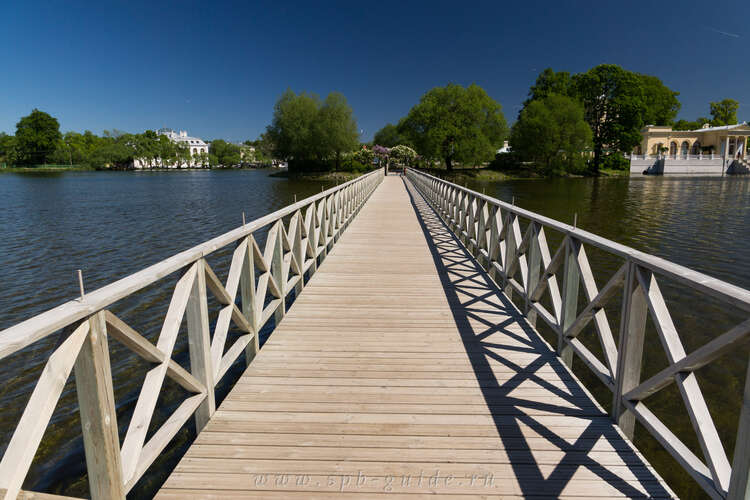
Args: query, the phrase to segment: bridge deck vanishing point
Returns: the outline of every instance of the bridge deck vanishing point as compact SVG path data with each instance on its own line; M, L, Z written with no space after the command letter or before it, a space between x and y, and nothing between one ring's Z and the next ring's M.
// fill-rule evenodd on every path
M387 176L345 233L158 493L158 498L206 497L211 498L414 498L439 493L443 498L554 497L672 496L672 492L574 376L473 259L414 188L398 176Z

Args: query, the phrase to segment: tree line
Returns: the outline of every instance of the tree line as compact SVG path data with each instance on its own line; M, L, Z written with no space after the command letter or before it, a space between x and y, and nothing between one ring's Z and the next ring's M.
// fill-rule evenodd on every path
M35 109L29 115L21 118L17 124L15 135L0 134L0 164L24 166L53 165L83 166L93 168L111 168L122 169L131 167L136 159L146 167L165 167L185 165L207 166L231 166L246 163L270 163L271 159L264 148L258 145L263 141L245 141L241 146L218 138L212 141L208 152L192 154L186 144L171 141L168 137L149 130L137 135L116 130L110 131L105 130L100 137L88 130L83 133L73 132L61 133L58 120L45 112ZM250 146L255 147L255 152L251 151Z

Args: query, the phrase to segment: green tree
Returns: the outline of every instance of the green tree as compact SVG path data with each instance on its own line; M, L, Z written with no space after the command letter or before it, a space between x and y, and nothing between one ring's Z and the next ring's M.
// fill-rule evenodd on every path
M393 147L400 144L404 144L406 141L400 132L397 126L389 123L375 133L373 140L373 144L378 144L387 147Z
M289 89L279 98L274 107L274 113L272 123L267 128L267 136L274 148L274 155L279 158L300 161L310 160L316 157L317 148L314 136L314 125L320 106L320 101L317 96L305 93L298 95Z
M452 170L454 161L475 165L491 159L507 133L507 125L499 103L490 98L482 88L475 84L465 88L459 85L450 84L445 87L437 87L427 92L400 123L401 132L416 146L416 150L424 157L443 159L448 170Z
M567 96L573 96L575 91L570 73L565 71L556 72L551 68L547 68L540 73L536 80L535 84L531 86L528 94L528 98L523 104L524 109L530 102L536 100L542 100L552 94Z
M711 123L709 119L705 117L700 117L695 121L689 121L681 119L675 122L673 126L673 130L686 131L692 130L696 130L702 128L705 123Z
M715 126L720 126L737 124L737 113L739 106L739 102L733 99L723 99L722 101L710 103L710 113L712 117L711 125Z
M534 162L542 166L548 172L556 168L568 171L578 170L583 162L582 151L591 144L592 131L584 119L584 110L581 104L567 96L551 94L544 99L531 101L523 110L512 128L510 142L513 152L518 154L522 160Z
M210 153L214 155L216 159L216 166L230 167L239 164L241 161L241 150L240 146L233 144L221 139L216 139L210 142Z
M16 141L14 136L3 133L0 133L0 165L4 164L8 166L16 164Z
M47 113L34 109L30 115L21 118L16 127L16 147L19 164L44 164L57 148L62 137L59 128L59 121Z
M353 113L344 96L337 92L332 92L326 98L319 110L313 125L313 135L318 151L318 155L322 160L332 155L335 159L335 169L339 169L341 156L343 152L354 150L359 144L357 126Z
M583 74L574 75L573 80L576 94L584 106L585 118L593 133L593 141L594 157L591 165L594 172L598 172L605 147L615 151L630 151L641 141L640 129L643 125L642 117L646 111L640 79L637 74L626 71L616 65L598 65Z
M680 110L681 104L677 98L680 93L667 88L660 79L654 76L642 74L638 74L643 95L643 114L641 118L643 124L660 125L668 125L672 123Z

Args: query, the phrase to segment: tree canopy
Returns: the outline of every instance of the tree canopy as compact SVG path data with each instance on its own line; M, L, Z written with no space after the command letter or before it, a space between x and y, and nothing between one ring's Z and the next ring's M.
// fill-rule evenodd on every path
M531 86L528 94L528 98L523 104L523 109L532 101L544 99L552 94L567 96L574 96L573 83L570 73L566 71L555 72L552 68L547 68L538 75L535 84Z
M336 169L338 170L342 153L353 150L359 146L357 126L352 110L343 94L336 92L332 92L326 98L319 110L313 128L313 137L317 146L319 158L324 159L334 155Z
M641 139L640 130L643 125L643 115L647 112L638 75L624 70L617 65L599 65L585 73L574 75L575 92L584 108L586 120L592 130L594 155L592 166L592 171L598 171L605 147L617 151L630 151Z
M710 123L712 121L705 117L700 117L694 121L690 121L682 119L676 121L673 126L673 130L682 131L696 130L702 128L706 123Z
M584 105L585 117L593 133L594 156L592 167L594 171L598 170L605 149L613 151L629 151L640 141L640 130L645 124L662 125L671 125L681 106L678 97L679 93L670 89L657 77L628 71L616 65L603 64L595 67L584 73L572 75L564 71L556 72L549 67L543 71L529 90L529 97L524 103L523 112L531 102L542 100L553 94L568 96Z
M738 123L737 114L739 107L739 102L733 99L724 99L721 101L710 103L710 113L712 117L711 125L715 126L720 126L736 124Z
M59 129L59 123L56 118L35 108L28 116L22 117L16 126L15 145L18 163L27 165L47 163L57 146L62 136Z
M582 153L591 143L592 131L584 119L584 110L582 105L570 97L551 94L540 100L534 100L522 110L518 121L513 125L510 141L513 152L518 154L521 159L534 162L549 172L555 169L566 171L580 170L584 161Z
M407 142L400 132L398 126L389 123L375 133L373 140L373 144L378 144L387 147L393 147Z
M436 87L424 94L418 104L413 107L399 125L399 129L414 146L419 154L429 159L443 159L447 169L451 170L455 161L473 165L490 160L507 134L507 126L500 104L488 96L482 88L475 84L465 87L454 84L450 84L444 87Z
M227 167L236 165L241 163L241 150L240 146L233 144L222 139L213 139L210 144L210 164L218 166L223 166Z
M316 95L304 93L298 95L287 89L274 106L273 122L267 128L267 138L273 149L276 156L290 160L290 168L300 169L312 164L318 165L328 160L334 160L338 163L342 152L355 149L358 145L357 125L351 109L343 95L335 92L330 94L322 104Z

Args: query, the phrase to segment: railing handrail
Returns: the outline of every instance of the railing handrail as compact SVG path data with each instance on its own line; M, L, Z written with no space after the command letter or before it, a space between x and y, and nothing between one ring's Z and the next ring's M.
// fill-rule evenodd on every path
M750 290L748 290L657 256L643 252L628 246L600 236L590 232L486 195L415 169L409 168L413 172L432 179L471 195L486 202L497 205L505 210L556 230L566 235L573 236L582 241L607 251L623 258L628 258L643 266L651 268L669 276L676 280L691 284L696 288L731 303L750 313Z
M41 313L0 331L0 360L58 330L63 327L86 317L104 308L182 268L188 264L214 252L312 203L329 196L352 184L370 176L378 175L379 169L358 178L351 180L251 221L246 224L179 253L86 294L82 299L74 299Z
M556 350L563 363L571 369L574 353L612 394L612 418L631 439L636 418L712 498L741 499L750 489L750 363L747 372L733 459L730 463L695 375L696 371L750 340L750 317L687 354L658 283L664 276L731 305L744 312L750 311L750 291L560 222L413 169L407 169L407 176L510 299L516 291L524 303L521 311L533 327L539 317L553 330L557 338ZM677 385L703 454L702 459L678 438L648 407L643 400L673 383ZM669 365L646 380L641 380L646 324L650 315ZM602 288L598 287L585 250L586 243L625 261ZM614 337L605 306L622 287L618 340ZM577 336L592 322L600 344L602 356L595 355ZM562 233L562 241L552 257L547 240L545 228ZM578 306L581 284L586 302L582 311ZM540 301L545 294L549 295L550 310ZM520 218L529 221L522 235ZM562 269L562 287L558 286L557 274Z

